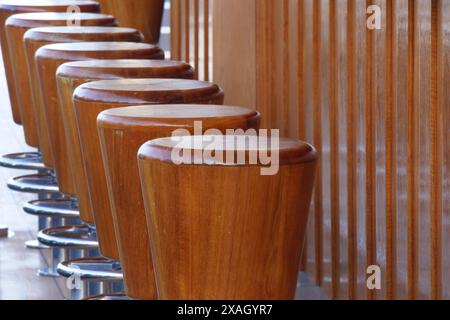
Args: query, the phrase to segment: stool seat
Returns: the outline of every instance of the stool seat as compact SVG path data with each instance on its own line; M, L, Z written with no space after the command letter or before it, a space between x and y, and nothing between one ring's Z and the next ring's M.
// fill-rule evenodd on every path
M143 104L150 102L154 104L182 103L187 100L199 103L215 100L223 100L223 90L216 85L211 83L194 80L172 79L125 79L121 80L108 80L98 81L86 84L79 90L75 92L78 100L87 99L91 101L94 96L96 101L110 100L112 95L117 95L116 103L135 104Z
M124 270L127 293L130 297L141 299L155 298L155 293L154 276L150 254L150 248L140 187L136 156L140 146L148 139L160 137L171 136L176 129L184 130L188 134L200 130L200 134L208 130L244 129L259 128L259 113L253 110L240 107L216 105L194 104L163 105L150 105L115 108L104 111L99 115L97 121L107 179L109 194L112 204L112 211L118 237L119 249ZM172 87L166 82L161 82L161 86L178 93L177 88L186 88L186 95L190 96L189 90L193 90L188 82L184 87L181 83ZM136 286L142 279L146 279L147 286ZM196 123L201 123L201 128L196 128ZM136 249L136 243L141 244Z
M60 66L57 71L57 77L59 96L59 107L62 117L65 133L67 147L68 163L71 169L76 193L83 212L93 212L87 187L87 180L82 162L81 150L75 113L72 102L73 91L80 85L90 81L105 79L136 78L193 78L194 74L193 68L185 62L165 60L133 59L112 59L110 60L88 60L68 62ZM97 225L97 234L99 238L100 250L103 255L112 259L119 259L115 237L108 232L104 232L104 230L113 230L112 221L103 221L108 224L105 228L102 222L99 218ZM94 216L82 215L85 222L94 224Z
M299 264L304 242L317 161L317 152L313 147L300 141L275 137L231 135L207 135L201 136L156 139L143 145L138 154L141 181L159 298L165 300L264 300L293 299L295 295ZM181 151L191 156L181 163L173 156ZM275 169L271 171L263 171L273 165ZM263 155L270 155L269 161Z
M65 12L40 12L36 13L26 13L10 16L6 21L5 25L8 43L16 87L21 92L16 94L27 144L34 147L39 147L39 142L38 126L36 114L32 101L32 93L23 94L23 87L29 92L29 73L27 67L26 53L23 42L25 32L30 29L38 27L49 26L62 26L67 25L67 22L73 19L73 14ZM94 13L80 13L78 16L80 25L98 25L109 26L116 25L115 18L109 15Z
M74 0L24 0L20 1L12 0L2 0L0 3L0 24L3 28L0 28L0 36L1 46L9 93L13 117L14 121L18 124L22 124L19 108L16 99L17 94L14 79L13 72L10 60L9 49L6 37L6 29L3 27L6 21L11 15L23 13L36 12L67 12L68 6L77 5L81 12L99 12L100 8L98 3L96 1Z
M64 128L63 116L61 112L58 88L55 75L59 66L67 62L94 59L120 59L125 58L148 59L159 59L164 57L163 51L158 47L153 45L134 42L106 41L98 41L94 42L58 43L40 47L35 54L37 79L39 80L39 90L42 101L41 105L45 120L41 123L47 127L49 138L49 144L53 155L55 168L61 191L67 195L78 196L73 169L70 165L69 149ZM105 29L103 33L95 33L98 40L104 40L116 37L123 39L127 35L129 41L136 39L137 32L119 31L114 29L112 33ZM81 219L87 223L94 223L93 211L88 199L82 196L79 202ZM84 29L80 29L81 36ZM60 31L56 34L60 34L64 31Z

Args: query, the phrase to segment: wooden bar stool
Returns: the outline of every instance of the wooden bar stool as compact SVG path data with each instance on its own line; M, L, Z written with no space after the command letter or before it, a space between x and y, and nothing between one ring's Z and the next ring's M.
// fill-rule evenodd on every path
M132 58L150 59L152 58L159 59L165 56L159 47L153 45L133 42L77 42L75 43L61 43L47 45L38 49L35 55L36 73L39 84L39 94L42 99L42 105L44 112L50 140L50 145L55 163L55 167L60 185L60 190L65 194L75 198L76 194L72 172L68 162L67 144L62 117L58 103L58 95L56 79L56 72L59 66L66 62L93 59L98 58L109 59ZM96 239L95 229L91 225L69 226L45 229L39 233L38 238L42 243L51 246L59 246L65 248L88 248L93 244L92 240ZM82 219L88 222L92 221L90 208L83 207L80 212ZM119 32L112 32L120 37L122 37ZM109 33L108 37L113 36Z
M72 175L79 204L81 217L84 222L91 225L95 224L99 241L100 253L110 259L119 260L118 252L112 219L102 219L102 215L95 219L87 186L87 179L82 162L81 148L79 138L74 108L72 102L73 91L82 84L96 80L126 78L184 78L191 79L194 75L194 70L190 65L183 62L166 60L126 60L88 60L64 63L57 69L57 84L59 91L59 108L63 122L68 153L66 161L72 170Z
M68 6L76 5L79 7L81 12L100 12L100 6L96 1L74 0L23 0L19 1L15 0L0 0L0 25L2 26L0 29L0 35L1 47L6 75L12 111L14 122L18 124L22 124L21 120L19 108L17 104L16 90L14 78L14 74L10 60L10 54L6 36L5 21L11 16L15 14L34 12L67 12Z
M255 111L245 108L215 105L148 105L144 106L111 109L101 113L98 118L98 127L112 208L113 216L118 237L119 250L124 271L124 276L127 292L130 297L138 299L157 299L157 290L154 281L155 277L152 262L148 234L146 227L144 208L136 158L137 152L146 139L153 138L171 136L175 129L183 129L194 134L194 129L203 132L210 129L221 130L259 128L259 114ZM194 124L198 121L202 122L202 127L196 129Z
M8 18L6 22L6 31L8 44L10 51L10 55L12 70L14 74L15 87L20 89L20 95L18 91L16 96L24 131L26 143L31 146L42 149L44 167L51 168L52 161L47 160L49 157L47 145L39 140L37 116L33 101L33 92L30 86L30 74L27 67L27 63L26 50L24 50L24 35L26 31L35 27L46 26L58 26L66 25L68 20L74 17L68 13L40 12L38 13L27 13L14 15ZM34 193L57 193L59 192L56 180L52 174L43 173L45 174L23 176L14 178L9 181L8 186L10 189L21 192ZM79 16L81 25L101 25L110 26L116 24L114 17L108 15L93 13L81 13Z
M312 146L295 140L281 139L278 146L269 139L256 136L256 142L239 143L235 142L246 138L231 135L186 137L176 141L168 137L148 142L139 151L139 165L158 292L160 299L188 300L193 299L223 299L252 300L293 299L295 295L300 257L304 241L318 155ZM258 152L272 156L272 165L279 166L279 171L273 170L274 175L263 175L262 169L269 169L265 159L258 156ZM190 155L180 164L174 154Z
M82 85L74 92L74 104L77 115L77 120L81 143L83 160L88 178L88 185L96 218L106 221L112 221L112 217L103 165L99 141L96 131L97 116L101 112L109 108L132 105L162 103L193 103L198 102L205 103L222 103L223 95L222 90L215 85L203 82L188 80L162 79L140 79L132 80L121 80L99 81ZM132 298L149 299L155 298L154 289L151 283L152 276L143 269L136 265L142 265L141 261L150 259L148 250L142 250L138 255L135 247L132 251L119 247L120 258L125 272L127 292ZM140 274L145 271L144 278L139 281L135 274ZM131 263L136 256L140 258L135 263ZM114 228L109 234L115 234ZM131 256L131 260L123 255ZM115 230L119 231L116 223ZM134 278L128 275L134 274ZM130 208L130 212L135 210Z
M101 12L114 15L122 26L132 27L142 31L146 42L156 44L159 42L162 18L164 7L164 0L129 0L125 1L121 0L97 0L101 5Z

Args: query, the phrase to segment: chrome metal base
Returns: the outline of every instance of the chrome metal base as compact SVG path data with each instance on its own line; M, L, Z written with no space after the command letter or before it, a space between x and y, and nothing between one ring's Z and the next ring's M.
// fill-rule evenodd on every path
M53 218L79 218L79 210L74 200L68 199L46 199L44 200L35 200L24 204L23 209L27 214L38 216L43 216Z
M9 180L7 184L10 189L14 191L27 193L48 194L55 194L59 193L59 188L56 179L53 175L49 173L50 174L38 174L16 177Z
M0 157L0 167L23 170L45 170L47 169L43 163L42 156L39 152L26 152L24 153L19 153L4 155Z
M42 268L44 269L40 269L37 271L37 275L41 277L56 278L60 277L60 274L53 268Z
M101 295L99 296L89 297L83 300L102 301L126 301L133 300L133 299L129 297L124 293L116 293L118 294Z
M37 240L30 240L26 242L25 243L25 247L29 249L36 249L40 250L49 249L51 248L41 243Z
M92 227L85 225L79 225L75 226L64 226L46 229L39 232L38 236L38 240L45 245L52 247L62 248L67 249L94 249L98 248L98 243L95 231Z
M123 273L119 262L114 260L99 257L97 258L85 258L65 261L60 263L57 268L59 275L66 277L76 277L82 281L109 282L114 282L123 281Z

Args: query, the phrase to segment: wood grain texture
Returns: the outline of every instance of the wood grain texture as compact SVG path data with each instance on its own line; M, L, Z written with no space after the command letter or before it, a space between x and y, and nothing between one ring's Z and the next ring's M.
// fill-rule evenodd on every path
M18 2L14 0L4 0L0 2L0 24L3 28L0 28L0 38L2 54L4 63L12 112L14 122L18 124L22 124L17 98L17 94L15 85L14 74L11 61L5 26L6 19L15 14L34 12L66 12L69 5L80 5L80 10L83 12L99 12L99 5L94 1L82 1L75 0L61 1L50 1L46 0L26 1Z
M34 147L39 147L40 145L37 120L38 116L35 110L32 99L33 95L30 85L30 76L27 64L26 52L24 49L23 40L25 32L32 28L48 26L65 26L70 18L72 14L64 13L40 12L42 13L27 13L15 15L8 18L6 22L6 31L13 73L17 90L16 98L21 115L21 119L27 144ZM84 13L79 16L81 25L115 25L115 21L114 17L107 15L92 13Z
M50 143L55 161L55 167L59 176L62 176L66 183L66 191L78 195L75 187L74 174L70 165L70 161L68 151L73 146L67 144L67 138L64 129L64 124L61 111L59 106L57 86L55 75L59 66L66 62L72 61L89 60L101 58L104 59L119 59L126 58L147 59L152 58L159 59L163 57L162 50L153 45L133 42L106 42L66 43L51 44L40 48L36 53L36 68L39 81L39 88L46 121L49 131ZM80 212L87 221L92 221L92 212L88 206L83 192L81 202L84 207ZM137 31L128 32L128 40L138 40L140 35ZM103 248L107 248L109 242L104 242L105 244ZM108 255L108 250L104 249L106 257ZM106 38L114 37L110 33Z
M96 218L106 222L114 221L114 229L110 230L110 234L115 232L118 241L120 257L124 271L127 294L133 298L144 299L156 299L150 253L145 225L145 218L137 173L133 166L139 146L132 141L121 145L121 152L117 148L106 151L103 157L97 131L97 116L103 111L108 109L132 105L190 103L215 104L223 102L223 94L220 88L212 84L190 80L156 79L140 80L125 79L121 80L100 81L84 84L74 92L74 104L79 132L84 166L88 180L88 185ZM119 130L116 138L126 137L125 132ZM135 148L134 152L130 149L124 150L125 147Z
M138 42L142 40L142 36L138 30L131 29L108 27L80 27L75 30L71 27L65 27L54 29L34 29L26 33L24 39L27 52L27 61L29 73L32 77L31 84L34 99L34 108L37 118L38 130L41 143L41 149L45 150L48 148L51 154L52 163L57 175L59 188L62 193L69 195L75 195L73 179L68 160L67 149L61 118L57 110L58 99L54 74L55 76L57 68L61 63L55 59L53 60L45 60L43 65L39 65L35 60L35 55L38 49L49 44L75 42L90 42L94 41L109 42L113 41L134 42ZM49 121L50 117L47 117L47 112L53 115L55 121ZM41 90L41 83L47 83L45 90ZM39 74L40 68L46 71ZM49 146L43 149L43 145ZM48 155L45 151L44 155Z
M314 149L291 141L280 140L280 163L290 162L290 165L281 165L279 173L273 176L261 176L259 165L175 165L171 163L170 156L174 146L168 138L150 142L142 147L139 153L139 164L153 257L156 270L159 299L293 299L302 245L307 223L317 157ZM297 162L289 158L293 154L302 155ZM192 149L186 144L187 151Z
M144 34L144 41L153 44L157 44L159 41L164 4L164 0L98 0L101 6L101 12L110 14L116 17L120 26L134 28L140 31Z
M95 224L94 210L92 206L88 189L88 183L82 161L82 157L75 112L72 101L73 92L78 86L91 81L112 79L127 78L193 78L193 70L191 66L181 62L157 60L145 60L145 54L142 60L90 60L65 63L58 68L56 76L59 100L59 107L62 117L67 145L68 157L68 164L72 170L73 179L83 221L91 224ZM119 259L115 238L115 234L103 230L112 230L112 220L105 226L97 223L97 232L100 242L101 253L111 259ZM108 249L108 245L114 247Z
M214 46L244 53L238 63L247 66L239 69L239 77L228 66L230 60L220 50L214 51L214 79L226 89L227 99L237 105L253 107L264 115L263 127L278 128L292 137L299 137L314 144L322 156L312 209L311 230L308 236L306 265L309 275L331 292L339 286L340 298L413 299L449 297L450 261L446 256L450 234L445 223L450 206L448 198L449 146L445 138L447 113L445 106L449 104L450 94L445 89L450 62L448 32L450 20L446 13L449 7L446 1L422 0L344 0L240 1L216 0L213 21ZM382 270L382 289L375 294L366 287L368 263L379 265ZM371 3L381 7L381 30L368 30L366 9ZM231 37L219 29L224 18L245 26L247 32ZM287 6L291 10L288 16L284 10ZM302 48L296 54L291 48ZM297 67L299 76L293 73Z

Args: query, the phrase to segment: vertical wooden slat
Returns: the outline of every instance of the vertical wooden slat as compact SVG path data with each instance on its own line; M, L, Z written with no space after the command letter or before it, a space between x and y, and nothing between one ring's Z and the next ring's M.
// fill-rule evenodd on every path
M418 288L418 240L417 236L418 230L418 173L419 169L418 158L418 138L419 124L416 86L417 72L416 52L417 22L417 4L415 0L408 0L408 94L408 167L407 171L408 179L407 195L408 199L408 293L409 300L417 298Z
M356 72L356 42L355 38L356 26L356 13L355 0L348 0L347 7L347 52L346 60L347 62L347 85L346 103L347 105L346 119L347 125L346 132L347 154L347 185L348 219L347 231L348 237L348 295L350 300L357 299L357 258L358 254L357 249L357 159L357 144L356 140L357 136L357 110L356 83L357 79Z
M290 111L290 85L291 81L290 64L290 14L290 0L283 0L283 99L282 97L283 105L283 115L282 119L283 135L288 136L290 129L291 118Z
M182 45L182 21L181 4L181 0L171 0L171 59L181 60L182 49L181 47Z
M191 47L190 38L190 0L183 0L184 6L184 28L183 33L184 31L184 42L185 46L184 51L184 60L188 63L190 63L190 45Z
M210 15L210 9L209 1L211 0L204 0L204 4L203 2L204 8L203 14L204 28L204 61L204 80L208 82L210 78L209 73L210 75L210 70L209 66L210 62L210 50L209 52L210 43L209 39L210 35L209 28L210 30L210 25L209 21Z
M340 208L339 185L339 95L338 91L339 71L339 67L337 35L339 32L339 27L337 19L338 11L336 0L330 0L329 5L329 44L330 42L329 57L330 89L330 103L329 110L330 114L329 121L330 148L331 198L331 249L332 269L331 273L332 277L332 298L339 298L340 280Z
M198 79L199 75L199 64L200 60L199 53L199 47L200 43L199 38L200 34L199 33L200 26L199 25L199 13L200 15L199 8L199 0L194 0L194 62L195 74L195 78Z
M321 86L321 29L321 14L322 10L321 5L321 1L313 1L313 101L314 143L318 151L320 159L322 152L322 109ZM323 221L322 176L322 166L320 163L317 170L315 193L314 191L314 205L315 225L314 227L315 241L316 283L320 287L323 283Z
M306 101L305 94L305 89L304 76L305 70L304 66L305 52L304 42L305 36L305 23L304 19L305 13L305 7L304 0L298 0L297 5L297 72L296 76L297 86L297 115L298 137L301 140L306 141L306 114L305 105ZM303 272L307 270L307 262L308 250L307 239L306 237L300 268Z
M430 266L431 288L431 295L432 299L441 299L442 295L442 201L443 203L442 193L443 141L443 119L442 86L443 82L442 47L442 4L441 0L433 0L431 3L431 48L430 65L431 69L430 120L430 211Z
M365 107L366 111L365 116L366 167L366 252L366 259L367 266L376 265L376 188L376 175L375 122L374 98L375 94L374 71L374 31L366 28L365 61L366 65L365 72L366 72L365 87ZM376 293L372 290L368 290L367 295L368 299L374 299ZM372 0L366 2L367 7L373 4Z
M395 50L396 40L396 26L395 22L396 16L396 8L395 1L387 0L386 39L386 103L386 135L385 139L386 151L386 209L386 299L396 299L397 273L397 207L396 203L397 199L396 177L397 173L396 140L396 126L395 122L396 108L396 104L395 100L396 94L396 81L395 60L396 54Z

